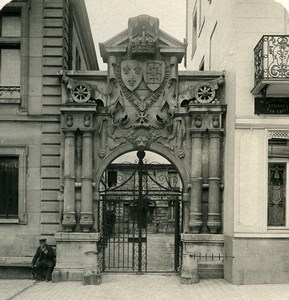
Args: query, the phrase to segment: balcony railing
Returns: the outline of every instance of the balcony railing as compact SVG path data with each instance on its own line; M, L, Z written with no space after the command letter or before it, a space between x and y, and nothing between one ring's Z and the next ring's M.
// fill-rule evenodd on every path
M0 86L0 103L20 103L20 86Z
M260 40L254 50L255 62L255 87L262 81L266 80L270 81L281 80L288 81L289 77L289 35L264 35Z

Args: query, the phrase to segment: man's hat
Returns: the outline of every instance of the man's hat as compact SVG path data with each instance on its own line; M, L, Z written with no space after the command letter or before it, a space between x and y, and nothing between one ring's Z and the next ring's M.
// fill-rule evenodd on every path
M43 238L39 239L39 242L45 242L46 240L46 238Z

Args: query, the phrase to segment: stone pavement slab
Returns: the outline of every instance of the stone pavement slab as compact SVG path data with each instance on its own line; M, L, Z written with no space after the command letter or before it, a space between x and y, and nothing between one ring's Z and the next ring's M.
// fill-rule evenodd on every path
M34 281L30 280L0 280L0 300L5 300L16 295L21 292L34 285Z
M87 300L91 299L110 300L179 300L220 300L289 300L289 284L275 284L238 286L232 285L225 280L221 279L201 280L198 284L192 285L184 285L180 283L180 278L175 275L165 275L147 274L143 275L117 274L104 274L102 284L97 286L90 285L86 286L79 282L65 282L55 283L40 282L36 283L26 280L4 280L0 281L0 299L10 300L45 300L49 299L58 300ZM5 290L7 294L5 299Z

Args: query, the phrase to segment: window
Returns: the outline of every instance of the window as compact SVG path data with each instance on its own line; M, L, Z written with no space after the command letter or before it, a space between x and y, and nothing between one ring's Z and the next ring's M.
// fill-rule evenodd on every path
M108 185L109 189L111 187L115 187L117 184L117 171L115 170L108 170Z
M21 65L20 56L20 49L14 48L4 48L4 47L0 49L0 86L5 86L10 87L15 86L20 87L20 63Z
M19 162L18 157L0 157L0 218L18 218L18 186L19 166Z
M268 206L267 224L269 228L280 229L289 227L289 214L287 206L288 206L288 187L289 157L289 139L277 138L269 139L268 146L268 198L267 202Z
M195 9L195 12L193 14L193 18L192 35L192 54L191 58L193 58L194 55L197 47L197 12Z
M204 71L204 55L199 66L199 71Z
M268 168L268 226L286 226L286 201L287 187L286 189L288 162L270 162Z
M75 60L76 58L75 63L75 69L77 70L81 70L81 59L77 48L76 47L76 51Z
M12 104L19 103L20 105L20 109L26 111L27 109L27 95L28 81L24 79L27 78L28 72L27 64L28 62L28 5L24 2L11 2L2 9L0 13L0 93L0 103Z
M212 58L215 58L216 54L216 53L214 53L214 57L212 52L214 48L214 51L216 52L217 47L216 46L216 39L214 37L215 31L217 26L217 22L216 22L213 28L212 32L210 36L209 47L209 70L211 70L212 66L212 64L216 61Z
M21 16L20 12L7 12L1 15L1 37L21 37Z
M0 51L0 86L8 86L6 87L16 86L20 87L20 77L21 55L20 51L21 45L21 40L19 39L21 36L21 17L20 13L16 12L6 12L0 16L1 42L2 40Z
M1 146L0 149L0 223L14 223L25 224L27 223L26 198L26 160L28 153L28 148L24 146Z

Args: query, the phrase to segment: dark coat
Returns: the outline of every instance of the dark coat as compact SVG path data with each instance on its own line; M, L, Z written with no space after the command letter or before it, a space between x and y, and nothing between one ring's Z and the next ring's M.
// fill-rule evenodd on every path
M54 251L52 247L48 245L46 245L42 250L40 246L37 249L32 261L33 266L38 261L47 261L47 262L51 261L55 261L55 255ZM44 250L47 250L48 253L44 253Z

